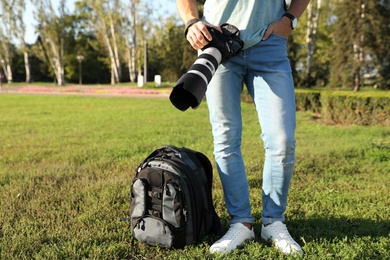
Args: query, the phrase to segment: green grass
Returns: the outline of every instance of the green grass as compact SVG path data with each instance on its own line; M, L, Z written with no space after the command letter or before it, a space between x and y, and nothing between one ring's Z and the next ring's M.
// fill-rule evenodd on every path
M131 239L131 229L128 222L120 221L120 217L128 217L129 207L129 187L137 167L148 154L158 147L167 144L187 147L203 152L214 163L212 152L212 141L208 119L207 107L204 103L196 110L181 112L175 109L167 99L127 98L103 98L63 96L0 95L0 259L79 259L83 258L102 259L195 259L214 258L207 251L214 238L208 236L200 245L187 247L183 250L166 250L141 244ZM292 235L303 247L306 253L303 259L390 259L390 162L390 129L378 126L364 127L354 126L350 127L326 126L316 121L307 113L298 113L297 144L297 163L290 191L286 222ZM243 104L244 123L243 150L251 192L251 201L256 222L255 227L257 239L224 259L288 259L260 239L261 215L261 173L264 155L255 111L252 104ZM228 217L224 207L220 181L214 168L214 197L216 208L226 229L228 225Z

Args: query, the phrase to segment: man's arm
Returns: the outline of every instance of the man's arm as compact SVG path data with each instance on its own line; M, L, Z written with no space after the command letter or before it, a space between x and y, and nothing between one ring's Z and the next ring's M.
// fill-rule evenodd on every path
M287 12L292 14L293 15L298 19L303 13L305 10L307 6L310 1L311 0L292 0L289 8L287 11Z
M177 0L176 5L179 15L186 26L187 31L186 38L190 43L192 47L196 50L198 50L202 48L208 44L208 42L212 40L212 38L206 26L206 24L201 21L198 16L198 10L196 0ZM198 22L194 22L194 19L198 19Z
M263 37L263 40L266 40L269 36L270 34L275 33L277 34L288 38L292 30L291 26L291 22L289 18L284 16L279 19L281 20L276 21L269 26ZM295 16L297 19L302 15L306 8L310 0L292 0L289 8L287 12Z
M196 0L177 0L176 3L177 10L180 17L184 23L189 22L187 21L197 18L195 19L199 19L198 14L198 10L196 2Z

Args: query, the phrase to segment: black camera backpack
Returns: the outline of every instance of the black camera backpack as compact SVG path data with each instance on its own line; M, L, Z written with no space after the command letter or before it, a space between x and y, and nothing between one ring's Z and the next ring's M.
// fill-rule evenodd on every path
M216 234L220 229L220 220L213 205L212 194L212 167L210 162L204 154L185 148L178 148L174 146L164 146L157 149L146 158L139 166L131 186L130 195L131 206L130 213L133 237L140 241L150 245L156 245L168 248L182 248L187 245L195 244L201 241L204 236L212 233Z

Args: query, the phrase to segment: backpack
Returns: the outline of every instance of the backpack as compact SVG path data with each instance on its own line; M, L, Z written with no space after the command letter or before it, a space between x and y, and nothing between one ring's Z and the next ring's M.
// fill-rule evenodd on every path
M146 158L140 165L132 182L130 192L130 199L131 203L130 216L133 237L146 244L170 248L182 248L187 245L199 243L205 235L212 234L217 234L221 228L220 220L213 205L212 196L212 167L210 162L204 154L185 148L178 148L174 146L164 146L157 149Z

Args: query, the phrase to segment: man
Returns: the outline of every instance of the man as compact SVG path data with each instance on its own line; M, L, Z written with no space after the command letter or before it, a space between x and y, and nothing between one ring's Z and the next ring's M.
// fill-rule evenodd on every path
M290 7L286 10L284 0L224 0L205 0L203 20L199 20L196 0L176 0L178 12L186 27L186 38L195 50L200 50L212 39L206 27L229 23L239 28L241 37L245 44L240 54L221 63L209 85L206 94L214 143L214 153L219 174L222 182L226 207L231 218L229 231L209 248L211 253L229 253L241 246L247 241L254 239L253 219L251 212L248 183L241 151L242 121L241 117L240 96L244 82L254 101L262 131L261 137L265 147L265 162L263 172L262 198L263 202L261 238L273 243L275 247L285 253L302 253L301 247L292 238L283 222L290 181L293 174L295 145L294 133L295 129L295 105L294 88L290 65L287 55L287 38L297 24L297 20L305 10L309 0L292 0Z

